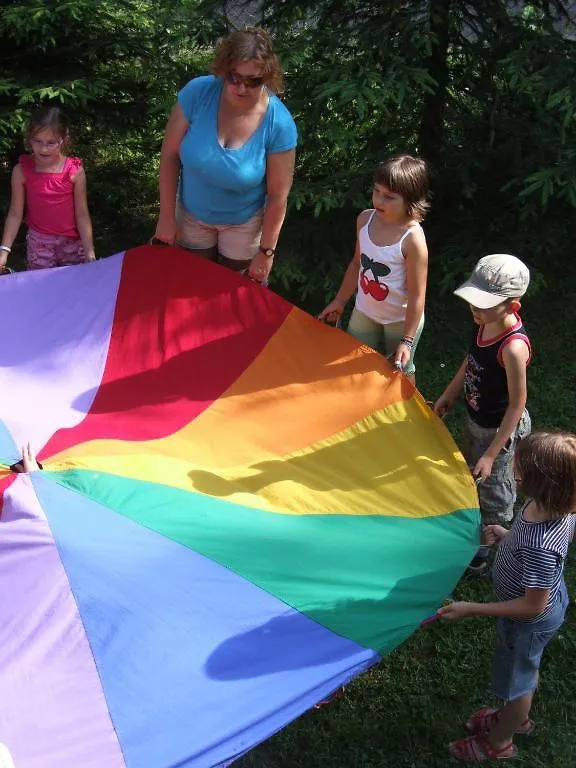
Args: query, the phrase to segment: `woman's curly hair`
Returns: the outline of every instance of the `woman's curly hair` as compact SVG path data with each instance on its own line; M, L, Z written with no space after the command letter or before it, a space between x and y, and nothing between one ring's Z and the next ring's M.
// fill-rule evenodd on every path
M213 74L224 77L234 69L235 64L248 61L255 61L262 69L262 76L267 87L276 94L281 94L284 89L284 80L279 61L273 50L272 40L264 29L257 27L249 27L242 30L237 30L222 40L217 50L212 67Z

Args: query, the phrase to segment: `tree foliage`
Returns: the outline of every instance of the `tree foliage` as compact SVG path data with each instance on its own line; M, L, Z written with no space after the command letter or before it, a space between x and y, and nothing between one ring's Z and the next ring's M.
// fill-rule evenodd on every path
M282 43L289 76L289 102L297 117L301 132L300 167L295 186L294 205L317 215L317 227L310 232L309 252L322 253L323 220L332 221L331 235L342 242L341 221L353 228L352 216L330 216L333 209L359 208L369 204L370 175L378 162L387 155L405 151L419 153L431 162L433 206L427 226L441 281L447 288L482 253L503 249L517 252L537 267L570 248L570 230L557 226L560 219L573 217L576 204L575 124L576 64L575 26L568 7L560 2L511 3L498 0L429 0L425 1L321 0L313 5L299 0L287 0L265 6L266 19ZM301 270L310 270L304 258Z
M198 2L194 0L44 0L21 0L10 2L0 3L0 33L6 50L11 50L0 83L0 151L5 172L13 165L22 150L22 130L31 109L40 103L54 103L64 108L72 120L74 150L84 158L87 169L93 209L101 229L119 230L119 221L135 230L155 207L158 155L166 116L177 90L191 77L207 67L205 41L213 32L213 25L202 22L197 12Z
M0 150L6 174L20 151L22 124L31 106L39 101L60 101L70 113L76 129L77 149L87 163L93 210L114 249L113 235L130 222L130 234L148 234L156 203L156 175L162 128L177 89L192 76L206 71L214 45L225 31L261 14L277 45L287 74L286 102L297 120L300 138L297 172L275 276L294 296L330 292L352 250L356 212L369 204L372 169L384 156L399 152L417 152L431 161L433 208L426 225L438 281L447 287L482 253L504 249L516 252L536 268L558 258L570 248L570 228L558 224L573 217L576 206L576 43L572 4L549 0L528 3L515 0L316 0L217 1L213 0L6 0L0 3L0 32L9 55L0 79Z

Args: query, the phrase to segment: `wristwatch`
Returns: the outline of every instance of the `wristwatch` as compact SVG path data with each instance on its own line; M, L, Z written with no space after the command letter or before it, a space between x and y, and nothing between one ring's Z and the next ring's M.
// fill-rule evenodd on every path
M269 258L274 257L275 253L275 249L271 248L266 248L262 246L259 246L259 248L260 252L264 254L265 256Z

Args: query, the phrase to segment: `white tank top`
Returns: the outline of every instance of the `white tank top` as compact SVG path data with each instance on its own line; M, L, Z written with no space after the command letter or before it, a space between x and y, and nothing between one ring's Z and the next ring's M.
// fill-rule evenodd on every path
M378 246L373 243L369 235L369 227L375 213L374 209L368 221L359 231L359 243L361 258L356 304L357 309L378 323L385 324L404 321L407 307L407 292L405 258L402 252L402 243L406 236L420 224L412 225L395 244L383 246Z

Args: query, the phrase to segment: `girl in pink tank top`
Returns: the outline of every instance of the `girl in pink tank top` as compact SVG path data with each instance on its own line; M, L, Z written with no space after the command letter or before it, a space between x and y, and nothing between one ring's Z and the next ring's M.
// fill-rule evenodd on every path
M80 158L66 156L65 151L70 139L67 117L56 107L42 107L31 116L27 129L25 143L31 154L22 155L12 173L12 192L10 208L6 220L0 246L0 269L4 268L25 213L28 226L27 243L27 255L28 269L35 269L69 265L95 260L91 222L87 202L85 173Z

